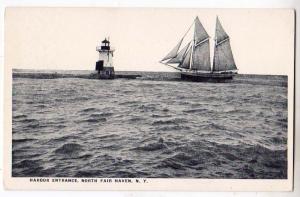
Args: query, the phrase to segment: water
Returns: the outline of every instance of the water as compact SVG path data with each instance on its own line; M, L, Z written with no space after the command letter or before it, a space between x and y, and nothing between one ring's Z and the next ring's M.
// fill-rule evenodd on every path
M278 179L287 178L287 77L281 76L238 75L231 83L202 83L184 82L176 80L177 75L173 73L142 73L143 77L136 80L119 79L115 80L96 80L73 78L43 79L13 78L13 127L12 174L16 177L40 176L63 177L122 177L217 178L274 178Z

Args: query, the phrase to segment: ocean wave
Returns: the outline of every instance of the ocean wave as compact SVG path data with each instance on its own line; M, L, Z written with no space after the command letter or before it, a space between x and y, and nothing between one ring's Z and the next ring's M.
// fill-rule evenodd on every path
M27 115L21 114L17 114L19 115L13 115L13 118L14 120L23 118L27 118Z
M92 107L88 107L90 108L86 108L80 111L81 112L90 112L97 111L97 109Z
M162 168L171 168L176 170L180 170L184 169L184 166L178 162L177 162L172 159L168 159L170 158L166 159L163 162L157 166L157 168L161 169Z
M84 122L89 123L102 123L107 121L107 119L103 117L93 117L95 118L90 118L82 120L78 120L77 123L86 123Z
M23 143L35 141L38 139L30 138L26 138L28 139L14 139L12 140L13 144L19 143Z
M151 124L155 126L158 125L166 125L175 124L186 123L187 121L186 119L180 118L172 118L174 119L159 120L154 121L154 122Z
M120 102L119 105L131 105L141 103L138 101L127 101L123 102Z
M168 126L160 127L159 130L162 131L178 131L180 130L187 131L191 129L191 127L187 126L173 125L175 126Z
M217 83L195 83L179 81L163 81L170 79L175 75L168 73L146 73L152 79L147 82L143 79L131 80L110 80L62 79L38 80L27 78L13 78L13 117L12 175L27 177L39 176L98 177L124 177L128 176L160 178L164 177L175 178L230 178L238 179L261 178L287 178L287 128L288 124L287 111L287 88L279 85L288 78L277 76L243 76L237 75L232 82L227 84ZM268 85L251 85L253 84L270 84ZM34 161L30 167L29 161ZM240 80L237 84L234 80Z
M284 137L271 137L268 141L275 144L287 144L287 139Z
M183 110L183 112L188 113L205 113L210 111L208 109L200 108L194 108L196 109L191 109Z
M83 146L79 144L75 143L68 143L66 144L65 144L59 148L58 147L55 151L56 154L61 154L65 156L72 156L76 155L81 152L83 151Z
M164 142L163 138L161 138L157 141L159 142L150 143L146 144L146 145L135 148L134 149L134 150L149 151L155 151L163 149L166 149L167 147L165 143Z
M23 160L20 162L13 165L16 167L23 168L27 168L31 169L34 168L32 169L39 167L40 165L40 160L34 160L30 159L32 160L25 159L27 160Z
M109 135L103 135L95 137L98 139L109 139L119 137L118 135L114 134L107 134Z
M36 119L31 118L27 118L25 119L19 120L20 122L27 123L38 123L38 120Z
M151 117L156 118L165 118L172 117L172 115L168 114L152 114Z
M142 117L132 117L127 120L130 122L135 123L146 119Z
M135 150L148 151L155 151L167 148L167 146L165 144L161 143L150 143L152 144L147 144L147 145L135 148Z
M218 130L216 131L220 130L223 131L228 129L223 125L215 123L208 123L210 124L206 124L200 125L200 129L201 128L204 130Z
M54 144L54 145L61 142L65 142L69 140L76 139L77 137L73 135L67 135L63 136L55 138L50 139L45 143L48 144Z
M80 170L73 176L78 177L104 177L105 172L102 170Z
M141 112L150 112L148 111L152 112L157 110L156 106L151 104L149 105L143 104L139 106L138 109L140 109Z
M104 118L109 117L113 115L113 113L107 112L104 112L100 113L94 113L89 116L92 118L97 118L106 117Z

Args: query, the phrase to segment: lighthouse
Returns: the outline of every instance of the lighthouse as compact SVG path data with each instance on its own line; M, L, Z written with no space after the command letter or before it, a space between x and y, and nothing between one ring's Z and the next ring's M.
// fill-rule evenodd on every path
M96 47L96 51L100 52L99 53L99 59L96 63L95 71L96 69L98 76L98 78L103 79L114 79L115 76L113 64L113 55L114 49L112 49L110 45L110 41L105 38L101 43L101 45Z

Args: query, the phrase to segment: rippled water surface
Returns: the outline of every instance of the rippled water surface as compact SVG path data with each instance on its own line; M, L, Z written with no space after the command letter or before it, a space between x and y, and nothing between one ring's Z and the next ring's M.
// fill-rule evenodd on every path
M43 79L19 78L13 78L13 164L12 169L13 176L21 177L25 176L80 177L153 177L236 178L287 178L287 78L283 76L264 76L244 75L238 76L230 83L198 83L167 80L176 78L175 73L142 73L142 78L135 80L118 79L114 80L96 80L73 78Z

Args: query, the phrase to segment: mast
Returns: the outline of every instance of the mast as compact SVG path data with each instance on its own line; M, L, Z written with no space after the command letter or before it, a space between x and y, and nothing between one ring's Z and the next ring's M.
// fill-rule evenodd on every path
M233 56L230 44L230 39L228 35L223 28L217 16L216 23L215 38L214 55L213 62L213 66L212 70L218 72L218 71L237 70L237 69Z

